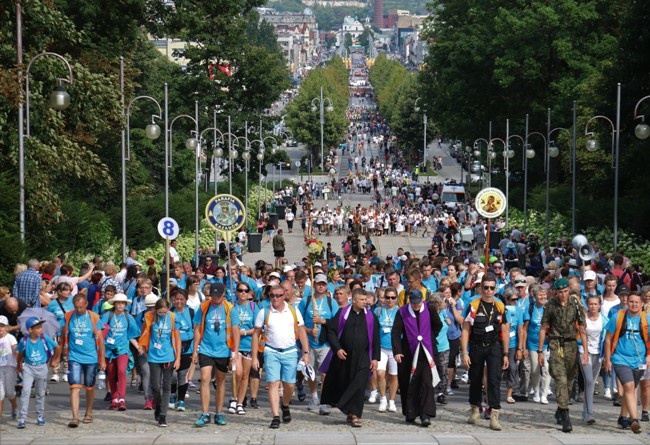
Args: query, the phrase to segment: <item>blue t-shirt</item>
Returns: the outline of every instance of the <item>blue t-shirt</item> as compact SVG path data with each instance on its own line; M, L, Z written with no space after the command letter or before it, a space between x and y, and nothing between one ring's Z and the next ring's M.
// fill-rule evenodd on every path
M194 323L189 306L186 306L183 312L179 312L176 308L173 309L176 319L176 324L179 330L180 334L180 338L182 342L185 341L192 340L192 342L183 352L190 355L193 351Z
M225 304L215 306L211 304L207 310L204 329L198 351L203 354L213 358L227 358L231 357L231 351L227 345L226 320L227 316ZM230 309L230 317L231 327L240 325L238 311ZM195 312L194 324L200 326L203 318L202 309L200 308Z
M52 356L57 345L57 343L50 337L46 334L43 334L43 338L38 338L35 340L31 340L30 336L24 337L17 343L16 351L22 354L24 358L24 363L31 365L39 365L47 363L48 359L48 350L50 356ZM46 352L45 345L47 345L47 350Z
M458 323L454 317L453 311L448 308L447 311L447 319L451 322L448 326L447 335L448 340L455 340L461 337L462 333L462 323ZM464 307L462 299L457 299L455 306L457 311L461 314L463 313Z
M239 327L240 331L249 330L254 328L254 321L260 309L255 303L249 302L242 305L236 304L233 309L237 311L239 319ZM243 335L243 332L240 332L240 341L239 350L245 352L250 352L252 348L252 335Z
M537 351L539 344L539 333L540 335L542 317L544 313L544 307L540 307L534 302L532 313L530 312L529 308L523 308L523 322L529 321L527 332L527 336L526 347L528 350ZM548 346L546 340L542 350L546 350Z
M650 315L643 313L634 317L626 314L626 332L620 335L614 352L611 358L611 364L626 366L632 369L638 369L640 365L645 364L646 360L646 348L644 340L640 333L640 316L646 316L650 325ZM607 332L614 334L616 330L617 315L609 319L606 328Z
M57 331L57 335L60 335L63 327L65 326L65 313L71 310L74 310L73 299L68 297L65 302L61 303L58 299L56 299L50 302L47 307L47 310L55 315L60 326L59 330Z
M434 275L433 274L427 279L422 279L421 281L422 285L432 292L436 292L437 291L439 286L439 282L438 278Z
M445 308L439 312L439 316L442 322L442 326L438 335L436 339L437 345L437 352L443 352L448 351L450 348L449 340L447 334L449 326L446 320L448 315L447 313L449 309Z
M140 329L138 324L132 316L126 312L121 315L115 315L113 311L105 311L100 320L105 324L109 326L109 331L105 339L105 355L107 359L111 360L129 352L129 343L131 339L140 337Z
M309 331L314 328L313 318L314 310L316 310L320 317L326 320L331 319L339 309L339 305L333 298L326 296L316 299L315 304L315 309L312 303L312 298L303 298L299 306L299 309L304 320L306 329ZM308 331L308 339L310 347L315 348L319 348L328 345L327 341L320 343L318 336L316 338Z
M506 321L510 324L509 341L509 349L518 347L518 327L521 325L522 319L519 309L513 305L506 305Z
M378 319L380 327L380 347L383 349L387 349L392 350L391 332L399 307L395 306L392 310L385 307L377 307L374 312Z
M94 364L98 363L98 352L90 313L87 312L81 315L74 311L70 319L68 327L68 360L74 362L81 364ZM105 326L102 321L98 318L96 326L97 331L101 332Z
M167 363L175 361L175 354L173 346L172 329L172 322L175 325L175 329L178 329L178 323L175 318L172 312L168 312L164 317L157 317L157 320L151 325L151 329L148 353L148 362L153 363ZM174 323L172 320L174 317Z

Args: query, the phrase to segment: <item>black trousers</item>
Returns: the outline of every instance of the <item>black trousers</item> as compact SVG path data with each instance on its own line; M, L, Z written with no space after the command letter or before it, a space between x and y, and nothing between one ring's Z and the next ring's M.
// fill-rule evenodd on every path
M487 365L487 396L488 406L493 409L500 409L500 403L501 391L500 387L502 375L503 355L503 347L500 341L488 345L474 344L470 342L469 353L471 364L468 372L470 384L469 401L471 405L480 406L482 402L482 390L484 369Z

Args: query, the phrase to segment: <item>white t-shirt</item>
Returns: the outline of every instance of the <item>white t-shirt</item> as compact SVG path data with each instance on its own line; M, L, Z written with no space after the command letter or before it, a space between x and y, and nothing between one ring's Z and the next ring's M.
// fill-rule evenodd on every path
M599 314L597 320L593 321L588 317L586 317L586 333L587 337L588 349L589 354L600 354L600 341L603 331L602 317Z
M285 349L290 348L296 345L294 326L294 316L285 301L283 311L277 311L271 305L268 322L266 329L266 344L274 348L281 349ZM255 323L255 328L263 328L265 320L266 310L260 310L256 318ZM299 327L303 326L304 322L300 311L295 311Z
M611 308L615 306L620 304L620 300L618 297L614 300L610 301L603 299L601 307L601 314L604 314L606 317L609 313Z
M0 367L5 366L17 367L15 355L13 350L13 346L18 344L16 338L12 335L7 333L4 337L0 338Z

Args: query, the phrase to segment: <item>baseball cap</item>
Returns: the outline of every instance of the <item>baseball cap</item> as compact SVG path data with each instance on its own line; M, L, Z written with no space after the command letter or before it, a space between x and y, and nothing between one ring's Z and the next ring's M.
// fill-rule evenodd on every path
M327 283L327 277L323 274L316 274L314 278L314 283L317 283L322 282Z
M26 326L29 330L30 329L43 324L44 322L45 324L45 320L40 319L37 317L31 317L27 320L26 325Z
M9 322L6 316L0 316L0 325L4 326L8 326L9 324Z
M158 300L160 298L154 294L150 294L146 296L144 302L145 306L154 306Z
M560 290L568 288L569 284L568 280L566 278L562 278L554 282L552 289L555 290Z
M584 281L591 280L596 280L597 276L596 272L592 270L588 270L584 272L583 279Z
M269 278L272 277L274 277L280 279L281 277L279 273L276 271L274 271L269 274Z
M409 292L408 297L409 295L409 301L412 303L418 303L422 302L423 298L422 292L420 290L416 289L411 289Z
M386 260L390 260L393 259L393 256L389 254L389 255L386 256Z
M616 288L616 293L617 295L624 294L629 295L631 294L631 290L630 287L624 284L620 285Z
M224 295L226 289L224 284L220 283L215 283L210 286L210 297L220 297Z
M526 287L527 285L527 281L525 277L519 277L514 280L514 287Z

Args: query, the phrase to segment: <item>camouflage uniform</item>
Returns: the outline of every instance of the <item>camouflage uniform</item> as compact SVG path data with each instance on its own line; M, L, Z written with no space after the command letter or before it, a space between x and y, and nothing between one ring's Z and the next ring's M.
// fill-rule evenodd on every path
M585 316L576 297L570 296L566 306L561 306L557 298L553 298L548 304L542 319L542 325L548 324L549 349L550 353L549 364L549 373L556 383L555 395L560 409L568 409L569 403L570 390L577 373L578 355L577 340L579 332L577 326L585 326Z

